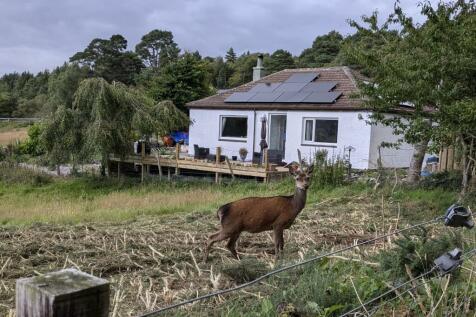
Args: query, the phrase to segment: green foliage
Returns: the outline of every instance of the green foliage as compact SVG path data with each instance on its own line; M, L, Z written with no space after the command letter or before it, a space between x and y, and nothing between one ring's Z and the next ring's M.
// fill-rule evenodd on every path
M47 158L50 164L55 165L66 163L70 161L77 162L81 160L81 150L83 143L81 135L81 123L78 119L76 113L70 108L60 105L53 114L49 116L45 122L44 130L41 136L42 143L45 149Z
M20 152L27 155L34 156L39 156L43 154L45 150L41 140L41 136L44 129L44 125L40 123L31 125L28 131L28 137L25 141L20 143L19 148Z
M296 68L295 62L293 57L290 52L287 51L282 49L279 49L272 53L266 63L265 66L268 73L273 73L281 70L288 69Z
M413 276L417 276L431 269L434 265L433 261L442 254L457 247L462 248L462 238L460 234L456 233L451 233L439 236L435 238L429 236L427 230L421 230L420 233L415 233L415 236L407 236L395 241L396 248L380 252L379 258L382 269L388 272L393 279L399 278L408 279L407 268L410 270Z
M19 184L24 185L28 185L36 187L41 186L52 183L52 177L44 173L40 173L36 171L33 171L28 169L16 168L14 164L2 162L0 162L0 183L7 185L17 185Z
M420 187L425 189L429 189L440 188L453 191L459 189L461 185L461 171L446 171L442 172L434 173L424 178L420 182Z
M177 60L180 50L174 41L172 32L155 29L146 34L142 37L140 42L136 45L135 50L136 54L140 57L145 65L156 70L160 69L172 62Z
M148 95L158 102L165 100L171 100L180 110L185 110L185 103L202 98L209 95L210 91L207 79L206 68L205 63L192 54L186 53L176 61L164 67L159 76L155 76L146 88Z
M304 50L299 57L299 67L321 67L332 62L335 59L339 52L342 44L343 38L339 32L335 31L331 31L327 35L317 36L312 45L312 47Z
M151 110L151 114L155 122L149 128L160 136L166 135L172 131L177 130L184 128L188 128L190 121L188 117L185 113L181 111L169 100L165 100L156 104ZM145 126L142 130L146 130Z
M89 66L96 76L101 77L110 82L115 81L119 81L125 84L133 84L135 76L139 73L143 66L142 62L135 52L126 51L127 47L127 40L121 35L114 35L109 39L93 39L84 51L76 53L70 58L70 62L76 62L82 65Z
M327 187L325 186L335 187L343 185L345 180L346 171L346 164L344 160L338 156L334 157L328 158L328 152L325 150L320 150L315 153L315 168L314 166L312 185L318 188Z
M234 51L232 47L230 47L226 54L225 59L227 63L233 63L235 62L237 57L235 52Z
M123 155L129 152L133 139L134 127L142 127L147 126L146 122L152 123L152 119L149 113L151 102L136 92L119 83L109 84L104 79L88 79L82 81L75 95L73 103L73 119L78 121L79 126L76 130L81 134L79 144L81 145L79 151L85 157L92 158L99 156L104 165L107 160L107 156L112 153Z
M229 80L229 87L235 87L252 81L253 68L256 64L259 53L255 53L251 54L248 52L244 54L237 58L238 59L234 62L233 69L233 74ZM267 55L265 55L265 64L266 62Z
M51 75L48 84L48 106L49 104L48 114L56 111L57 107L61 105L65 106L67 108L71 109L73 105L74 94L82 80L88 77L89 67L81 67L77 64L73 63L74 64L66 64L54 70Z

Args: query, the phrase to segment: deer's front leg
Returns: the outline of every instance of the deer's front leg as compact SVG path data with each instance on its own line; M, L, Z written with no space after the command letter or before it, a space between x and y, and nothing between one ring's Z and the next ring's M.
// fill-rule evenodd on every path
M276 258L282 252L284 244L284 238L283 236L284 228L280 226L278 226L274 228L274 236L275 252Z

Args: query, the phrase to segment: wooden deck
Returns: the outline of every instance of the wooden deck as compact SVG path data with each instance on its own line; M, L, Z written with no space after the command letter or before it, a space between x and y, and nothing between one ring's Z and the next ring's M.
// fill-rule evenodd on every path
M177 148L174 154L166 155L160 155L160 169L167 168L167 170L173 169L175 175L179 175L181 170L215 173L215 182L220 182L222 174L229 175L233 178L240 176L255 177L261 179L265 182L275 178L279 178L286 175L288 171L287 169L267 162L267 154L264 155L265 161L263 165L252 164L251 162L230 161L227 157L224 162L214 162L207 160L198 160L183 153ZM158 163L157 156L153 154L148 155L142 152L142 155L130 155L123 158L111 155L109 161L117 163L117 171L111 171L120 175L121 171L121 163L132 164L141 166L141 175L143 179L150 170L150 166L158 167ZM217 148L218 156L222 152Z

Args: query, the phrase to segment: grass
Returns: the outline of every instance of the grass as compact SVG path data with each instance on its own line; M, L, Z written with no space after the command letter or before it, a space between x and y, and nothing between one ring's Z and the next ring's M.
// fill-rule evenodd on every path
M8 128L1 129L0 127L0 146L2 145L6 145L20 141L26 140L27 136L28 128L24 127L16 127L14 128Z
M188 181L164 182L152 181L144 185L138 184L136 179L124 179L120 181L116 179L101 179L88 176L75 178L57 179L49 176L36 174L31 171L0 165L0 197L2 201L0 208L0 223L4 225L14 225L29 224L38 222L71 224L85 222L104 222L133 220L140 216L155 216L170 213L199 211L213 212L224 203L244 197L286 194L293 194L293 185L289 180L269 185L252 182L237 182L232 184L218 185L205 181ZM365 190L365 188L349 187L345 188L312 190L309 199L311 203L335 197L342 197Z
M15 279L57 270L66 267L75 267L92 274L106 278L111 282L111 317L132 316L218 289L226 288L252 279L270 270L299 260L401 228L407 224L430 219L441 214L458 198L455 190L408 188L400 186L373 191L371 186L359 183L333 188L310 188L307 206L290 229L285 232L285 254L279 261L274 261L272 235L268 232L257 234L243 234L237 246L242 262L231 259L223 243L218 243L210 255L210 263L201 263L204 241L219 226L214 212L218 205L241 197L289 194L294 189L291 180L266 185L252 182L238 182L220 186L204 181L149 182L141 186L135 179L104 179L91 177L57 178L0 165L0 217L4 224L0 229L0 316L13 313ZM461 244L465 250L476 244L474 231L436 225L428 227L426 231L416 230L405 236L396 237L340 254L341 258L330 258L276 276L248 289L169 312L171 316L333 316L358 305L357 292L364 301L407 279L406 264L414 274L425 269L441 251ZM476 298L475 260L467 260L458 274L451 276L448 288L444 291L445 279L433 279L412 293L375 309L375 316L427 315L435 308L435 315L462 316L474 314Z

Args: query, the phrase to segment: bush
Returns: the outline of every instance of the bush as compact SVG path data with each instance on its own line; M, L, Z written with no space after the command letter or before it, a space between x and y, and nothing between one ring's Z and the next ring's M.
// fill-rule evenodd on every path
M446 171L440 172L431 174L431 175L424 178L420 181L420 186L425 189L431 189L440 188L452 190L456 190L461 188L462 176L461 171Z
M41 134L43 133L44 127L42 124L33 124L28 130L28 139L20 143L18 147L19 153L24 155L39 156L45 153L45 150L42 144L41 139Z
M420 275L434 266L433 261L442 254L457 247L462 248L462 238L460 234L448 234L435 238L427 238L428 232L424 231L415 237L406 236L395 241L396 247L390 250L381 252L379 258L381 264L382 270L389 272L392 278L400 278L407 279L408 275L406 271L407 266L414 276Z
M347 166L346 162L338 156L333 156L332 158L328 158L328 152L325 150L320 150L315 153L315 165L313 175L313 182L317 188L320 188L328 186L335 187L342 185L345 181Z

